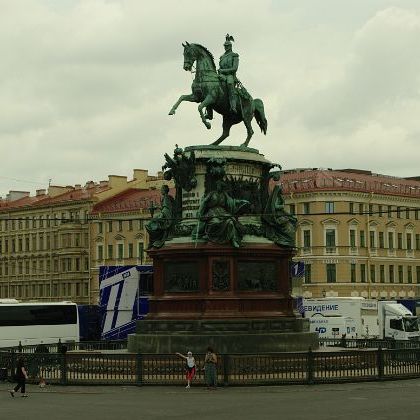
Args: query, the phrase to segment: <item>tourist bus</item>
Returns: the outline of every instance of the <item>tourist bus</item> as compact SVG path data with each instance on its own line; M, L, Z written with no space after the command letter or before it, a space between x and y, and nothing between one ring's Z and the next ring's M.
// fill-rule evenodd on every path
M50 344L59 342L66 343L79 341L79 323L77 305L71 302L22 302L12 299L0 299L0 348L22 345Z

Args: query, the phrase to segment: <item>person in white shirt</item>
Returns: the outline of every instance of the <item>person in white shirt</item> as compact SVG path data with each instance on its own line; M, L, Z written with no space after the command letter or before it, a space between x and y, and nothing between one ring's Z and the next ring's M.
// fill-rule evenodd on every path
M196 372L196 366L195 359L193 356L191 351L188 351L186 356L182 354L177 352L176 355L182 358L186 361L186 375L187 383L186 388L190 388L191 384Z

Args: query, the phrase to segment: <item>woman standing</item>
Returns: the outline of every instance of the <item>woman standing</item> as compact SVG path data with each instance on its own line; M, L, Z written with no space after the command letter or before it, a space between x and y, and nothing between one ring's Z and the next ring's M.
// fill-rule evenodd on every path
M19 357L17 361L16 376L17 384L14 389L9 391L12 397L14 397L16 392L20 389L21 389L21 397L28 397L28 396L25 391L26 381L28 377L25 367L24 360L22 357Z
M213 347L208 347L204 363L205 376L208 389L217 389L217 357L212 348Z
M190 388L191 384L196 372L196 368L195 359L193 356L191 351L188 351L186 356L180 353L174 353L178 356L182 358L186 361L186 375L187 383L186 388Z

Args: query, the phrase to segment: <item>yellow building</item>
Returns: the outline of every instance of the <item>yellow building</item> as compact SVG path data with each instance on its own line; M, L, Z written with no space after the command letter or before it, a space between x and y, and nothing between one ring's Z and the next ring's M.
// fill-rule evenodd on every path
M151 216L151 212L158 209L161 197L160 190L153 189L128 189L94 206L91 213L91 255L93 295L95 301L98 301L99 293L99 271L101 266L121 266L151 264L152 262L149 258L146 250L148 243L147 233L145 227Z
M286 171L280 180L285 197L285 201L291 212L296 214L298 219L297 240L298 253L295 260L305 261L306 271L303 291L305 297L340 296L360 296L374 298L399 299L420 297L420 178L400 178L374 174L368 171L348 170L339 170L303 169Z
M134 170L133 180L128 181L127 177L110 175L107 180L96 183L90 181L84 186L51 186L47 190L38 190L34 197L27 192L11 191L6 198L0 201L0 298L15 298L21 300L70 300L80 303L97 304L97 286L92 261L93 251L91 238L92 232L91 213L94 206L128 189L138 189L159 188L164 181L161 172L156 176L149 176L146 170Z

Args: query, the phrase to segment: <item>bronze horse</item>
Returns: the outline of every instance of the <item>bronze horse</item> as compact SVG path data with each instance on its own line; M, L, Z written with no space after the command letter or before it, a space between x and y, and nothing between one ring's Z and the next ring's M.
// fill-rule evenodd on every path
M187 71L192 71L194 61L196 64L195 77L192 84L192 94L186 95L182 95L170 110L169 115L174 115L176 110L182 101L186 101L200 103L198 110L202 121L209 130L212 124L206 119L211 119L213 109L223 116L223 133L212 145L218 145L229 136L232 125L239 123L243 121L247 130L247 136L245 141L240 147L247 147L254 132L251 125L251 121L254 116L262 132L266 135L267 127L267 122L264 111L264 106L261 99L253 99L241 84L235 89L238 99L238 107L237 112L233 112L230 107L226 84L220 78L217 71L212 54L204 47L198 44L192 44L188 43L182 44L184 48L184 63L183 68ZM202 111L206 107L206 114Z

